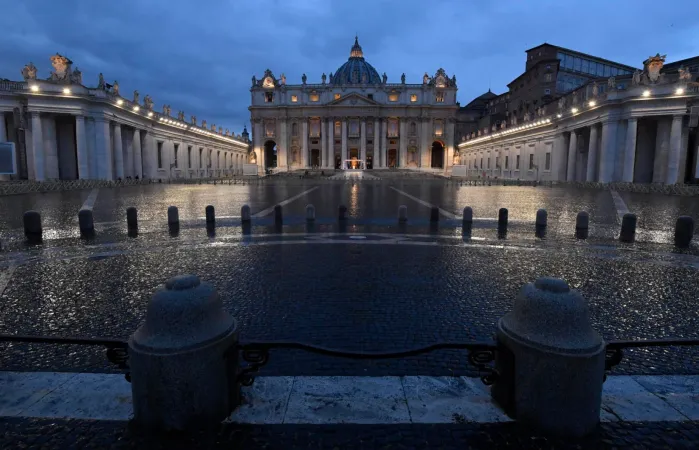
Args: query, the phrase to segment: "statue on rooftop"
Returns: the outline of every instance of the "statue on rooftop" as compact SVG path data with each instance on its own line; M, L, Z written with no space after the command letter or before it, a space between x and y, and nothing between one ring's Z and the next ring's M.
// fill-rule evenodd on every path
M637 86L641 84L641 79L642 73L639 69L635 70L632 76L632 84L633 86Z
M29 64L25 65L26 66L22 69L21 73L25 81L34 80L36 80L37 70L35 66L31 61Z
M139 94L138 90L134 90L133 95L133 103L138 104L139 102L139 98L140 94Z
M426 71L423 77L423 84L428 84L430 80L430 78Z
M326 80L327 78L325 73L323 73L321 78L322 80L322 84L326 84Z
M257 81L255 76L253 74L252 79L252 87L255 87L257 85Z
M190 118L191 124L196 126L197 124L197 117L194 115L193 114Z
M115 96L119 96L119 84L117 80L116 79L112 85L112 89L113 93Z
M281 76L281 83L282 85L286 85L286 77L284 73L282 73Z
M607 82L608 92L612 91L616 89L616 80L614 76L612 76L608 78Z
M98 84L97 88L103 90L104 90L106 86L104 77L102 73L99 73Z
M599 87L597 83L593 83L592 88L592 95L593 97L597 97L599 93Z
M144 107L148 110L153 110L153 104L154 104L152 99L149 95L145 95L144 98Z
M382 80L383 84L386 84L387 82L387 76L385 72L384 72L382 76Z
M73 84L78 84L82 85L82 72L76 67L69 75L69 81Z
M303 74L302 75L302 84L304 84L305 85L307 81L307 77L305 73Z
M202 120L201 125L202 128L206 129L207 127L207 122L206 120Z
M57 53L55 55L51 56L50 60L54 69L50 74L49 81L60 82L70 82L72 61L69 59Z
M216 126L217 125L213 124L211 126L211 131L215 131L214 132L216 131Z
M689 70L684 66L680 66L678 70L679 78L678 77L679 82L687 82L691 81L691 74Z
M183 121L185 120L185 115L184 111L179 111L177 116L178 120Z

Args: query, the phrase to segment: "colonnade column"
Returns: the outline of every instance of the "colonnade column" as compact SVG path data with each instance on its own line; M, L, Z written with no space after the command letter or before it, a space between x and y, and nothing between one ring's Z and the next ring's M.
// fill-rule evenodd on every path
M135 129L133 137L133 152L135 176L139 178L139 179L143 178L142 152L141 138L141 134L139 129Z
M575 130L570 132L570 136L568 150L568 156L566 177L566 181L576 181L575 173L576 171L577 145L577 134Z
M85 117L81 115L77 115L75 118L76 146L78 173L78 179L86 179L90 178L88 158Z
M670 138L668 158L668 163L666 179L666 184L676 184L681 180L680 173L680 164L682 136L682 127L683 115L674 115L672 119L670 134Z
M626 138L625 145L622 181L627 182L633 182L634 174L636 149L637 133L637 118L629 118L627 124Z
M373 158L373 168L381 168L380 145L381 142L379 138L381 133L379 132L380 128L379 120L375 118L374 122L373 133L373 147L374 151Z
M399 156L398 167L407 167L407 131L406 133L407 124L406 122L402 117L399 120Z
M346 164L347 156L347 121L342 119L342 125L341 156L341 166L343 170L347 168Z
M7 140L7 131L5 119L5 113L2 111L0 111L0 142L6 142Z
M562 180L565 176L565 156L568 150L565 145L565 135L561 132L556 135L554 139L551 155L551 172L556 174L551 176L551 180ZM501 165L502 163L502 157L501 159Z
M59 177L58 157L57 136L57 132L55 118L51 115L45 115L42 120L42 132L44 143L44 174L46 179L58 179Z
M593 124L590 128L590 133L588 149L588 156L586 174L586 181L590 182L595 180L595 174L597 165L598 139L598 129L597 124Z
M360 127L360 150L361 168L366 168L366 121L362 119Z
M304 169L308 167L309 154L308 139L308 118L303 118L302 131L302 147L301 160L301 164Z
M608 183L613 181L614 167L616 156L616 141L618 125L618 120L612 120L602 123L602 133L598 181L602 183Z
M326 133L327 129L327 121L324 117L321 120L320 132L320 136L321 148L319 166L322 168L327 166L327 159L328 161L327 152L327 137Z
M114 123L114 128L113 145L114 155L115 175L117 179L124 179L124 174L123 147L122 140L121 125L118 123Z
M387 152L387 133L388 119L384 117L381 121L381 133L380 137L381 145L380 152L383 163L382 167L388 167Z
M45 181L44 155L43 135L42 126L42 119L39 112L32 112L31 116L32 118L32 151L33 161L34 179L37 181Z
M95 149L98 156L96 164L96 174L97 178L105 180L113 180L113 150L110 135L110 131L111 125L109 120L102 117L97 117L94 119L95 125Z
M327 163L326 167L330 169L334 167L334 120L331 116L327 122L327 141L328 139L327 148L327 154L328 156L326 161Z

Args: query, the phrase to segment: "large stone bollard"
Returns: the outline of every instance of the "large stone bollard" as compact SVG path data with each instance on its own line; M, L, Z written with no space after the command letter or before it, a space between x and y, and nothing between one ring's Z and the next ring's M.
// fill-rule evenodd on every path
M508 220L508 208L500 208L498 212L498 236L502 238L507 234Z
M274 206L274 219L275 225L282 225L283 221L283 219L282 206L278 204Z
M342 205L341 204L338 208L338 219L341 221L347 220L347 210L346 206Z
M78 214L79 228L81 235L86 236L94 233L94 224L93 213L92 209L84 208L80 209Z
M207 205L205 208L205 217L207 227L214 226L215 224L215 209L213 205Z
M472 208L467 206L463 208L462 223L462 234L470 234L472 228L473 218L473 212Z
M516 299L512 310L499 320L497 332L498 350L496 357L496 366L499 376L491 391L493 399L503 407L508 414L519 422L547 433L570 437L581 437L595 430L599 422L605 363L605 343L599 334L592 328L587 305L581 294L569 288L563 280L552 278L539 278L536 282L525 285Z
M547 211L544 209L539 209L536 214L535 225L535 236L539 238L544 238L546 233L547 223Z
M693 237L694 231L694 221L692 217L686 216L680 216L676 222L674 240L675 246L679 248L688 248Z
M589 223L589 214L585 211L581 211L577 214L576 221L576 239L587 239L588 235Z
M126 211L127 225L127 229L130 230L134 230L138 229L138 217L137 208L133 207L128 207Z
M430 212L430 222L433 223L439 222L439 218L440 214L439 208L436 206L432 206Z
M36 211L31 210L25 212L23 216L23 222L25 235L28 239L33 240L42 240L42 230L41 217L40 213Z
M178 208L175 206L169 206L167 211L168 225L172 227L180 226L179 225L179 217Z
M221 300L213 286L202 282L194 274L173 277L156 291L148 304L145 321L129 339L129 357L134 417L136 423L155 430L181 430L221 423L239 403L239 387L236 383L237 359L236 353L228 351L237 342L238 334L235 320L223 309Z
M405 205L400 205L398 209L398 221L399 223L403 223L407 222L408 218L407 211L407 206Z
M310 204L309 203L306 207L306 221L309 222L314 222L315 220L315 209L314 205Z
M637 219L636 215L631 213L627 213L623 215L619 240L626 243L633 243L635 239Z
M249 205L246 204L241 207L241 221L244 223L250 223L251 221L251 211Z

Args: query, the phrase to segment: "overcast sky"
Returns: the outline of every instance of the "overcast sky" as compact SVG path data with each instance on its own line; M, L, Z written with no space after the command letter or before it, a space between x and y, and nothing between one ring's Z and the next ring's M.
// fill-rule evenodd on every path
M123 96L130 98L134 89L152 96L159 112L163 103L170 103L174 115L178 109L239 133L249 121L250 84L253 74L260 78L267 67L277 76L284 72L289 83L300 83L303 72L310 82L320 82L321 73L333 72L347 60L356 32L366 59L392 82L399 82L401 73L405 72L409 83L419 83L425 71L432 75L442 66L449 76L456 75L461 105L491 88L496 93L505 92L507 83L523 72L526 49L547 42L638 67L649 54L666 53L668 62L699 55L699 8L695 0L585 0L501 0L497 1L333 0L2 0L0 19L0 78L21 79L20 69L31 60L38 68L40 78L47 78L51 69L49 57L57 52L69 57L83 73L84 84L95 87L99 72L103 72L108 83L118 79Z

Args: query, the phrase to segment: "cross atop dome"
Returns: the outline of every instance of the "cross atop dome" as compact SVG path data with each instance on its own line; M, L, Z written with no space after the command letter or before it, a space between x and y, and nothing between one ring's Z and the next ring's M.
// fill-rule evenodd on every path
M350 58L362 58L363 60L363 53L362 48L359 44L358 41L358 37L359 36L355 35L355 41L353 46L352 46L350 54Z

